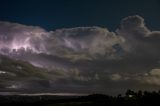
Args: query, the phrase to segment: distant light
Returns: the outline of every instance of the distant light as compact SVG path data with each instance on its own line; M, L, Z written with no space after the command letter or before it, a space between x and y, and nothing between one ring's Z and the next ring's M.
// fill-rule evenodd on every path
M131 98L134 96L132 95L127 96L130 98Z

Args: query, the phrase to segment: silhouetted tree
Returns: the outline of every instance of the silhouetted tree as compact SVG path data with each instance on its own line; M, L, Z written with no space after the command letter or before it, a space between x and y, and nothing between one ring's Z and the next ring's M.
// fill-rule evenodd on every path
M126 97L131 97L135 96L136 93L133 91L129 89L126 91Z
M142 91L140 89L137 94L137 97L141 98L143 95Z

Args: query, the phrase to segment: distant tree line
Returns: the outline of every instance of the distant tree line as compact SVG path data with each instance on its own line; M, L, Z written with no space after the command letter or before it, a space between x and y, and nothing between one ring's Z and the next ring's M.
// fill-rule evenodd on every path
M156 92L155 91L151 92L147 91L143 91L139 90L140 91L136 92L130 89L126 91L125 95L121 96L123 95L120 94L116 96L112 96L101 94L93 94L86 96L53 96L49 95L37 96L27 96L13 95L7 96L1 95L0 98L0 106L33 106L31 105L38 106L160 106L160 91Z

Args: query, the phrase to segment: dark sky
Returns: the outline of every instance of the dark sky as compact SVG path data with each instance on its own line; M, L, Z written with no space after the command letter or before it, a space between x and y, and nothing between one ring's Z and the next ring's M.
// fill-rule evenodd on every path
M0 3L0 20L3 21L7 21L20 23L28 25L35 25L40 26L48 30L54 30L58 28L70 27L87 26L99 26L106 27L110 30L115 30L119 24L121 19L127 16L131 15L135 15L137 14L143 17L144 17L145 21L149 27L150 28L155 30L159 30L160 28L160 20L159 22L160 16L160 2L157 0L103 0L1 0Z

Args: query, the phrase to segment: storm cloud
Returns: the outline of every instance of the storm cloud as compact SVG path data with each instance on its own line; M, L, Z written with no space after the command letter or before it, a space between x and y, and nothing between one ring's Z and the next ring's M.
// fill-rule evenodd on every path
M95 92L99 92L108 93L112 89L117 91L111 91L114 92L118 92L122 90L130 88L139 89L143 88L144 86L148 86L152 89L157 89L157 86L160 86L160 78L159 74L160 64L160 48L159 44L160 38L160 31L152 31L148 29L143 18L140 16L136 15L124 18L115 32L111 32L106 28L96 26L88 27L84 27L68 28L58 29L54 31L47 31L44 29L37 26L28 26L20 24L7 22L0 22L0 50L1 54L8 56L14 59L18 59L27 61L34 65L42 68L46 68L47 70L61 73L62 77L57 77L57 80L48 80L48 87L55 88L59 86L62 86L67 89L71 88L76 91L79 86L82 90L81 92L87 92L91 85L93 86L91 91ZM5 69L4 71L0 71L0 75L5 73ZM116 90L118 85L120 86L119 90ZM31 83L27 82L27 86ZM135 87L136 85L140 85L139 87ZM147 87L143 89L148 89Z

